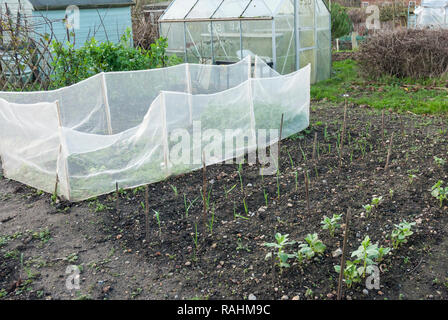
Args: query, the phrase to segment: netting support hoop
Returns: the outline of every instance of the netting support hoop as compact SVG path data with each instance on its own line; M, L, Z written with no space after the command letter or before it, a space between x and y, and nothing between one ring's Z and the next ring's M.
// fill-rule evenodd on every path
M107 86L106 81L105 74L106 73L102 72L101 77L102 88L103 100L104 101L106 117L108 134L110 135L114 134L113 133L111 122L111 118L110 109L108 98Z
M66 177L66 183L67 193L66 197L69 202L71 197L70 198L71 190L69 180L68 165L67 158L63 157L63 151L62 153L63 147L64 135L62 129L62 122L60 104L59 100L56 100L55 103L57 111L59 127L59 139L60 141L59 150L56 167L56 174L55 193L56 197L57 195L57 191L58 183L60 182L59 175L59 167L60 159L63 159L64 168Z
M161 91L162 105L162 119L163 125L162 123L163 136L164 156L164 161L167 174L168 177L170 174L169 165L168 167L169 161L168 138L167 125L166 108L166 104L165 93Z
M188 99L189 113L189 117L190 125L192 125L193 121L192 99L192 80L191 78L190 67L188 63L184 66L186 66L186 71L187 87Z

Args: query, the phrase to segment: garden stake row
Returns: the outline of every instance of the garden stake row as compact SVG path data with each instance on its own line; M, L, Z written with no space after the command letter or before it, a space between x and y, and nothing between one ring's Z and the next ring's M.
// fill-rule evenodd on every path
M145 214L146 222L145 220L146 236L146 241L148 245L150 240L149 231L150 233L149 224L150 224L149 219L149 189L148 185L145 185Z
M393 131L390 139L390 142L387 156L386 163L384 170L387 171L389 166L390 156L391 156L392 146L394 134L394 133Z
M339 280L338 283L337 300L341 300L342 295L342 291L343 277L345 269L345 256L347 244L348 235L349 231L349 225L351 212L350 207L347 211L345 225L345 232L344 236L342 252L340 268Z

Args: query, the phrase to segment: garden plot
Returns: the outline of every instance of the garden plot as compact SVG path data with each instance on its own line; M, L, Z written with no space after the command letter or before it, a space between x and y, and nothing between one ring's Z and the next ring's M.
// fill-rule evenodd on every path
M343 286L343 299L448 299L447 248L448 201L443 196L448 180L448 124L446 118L391 113L348 105L344 132L344 105L337 106L326 103L314 103L312 107L310 128L281 142L280 164L277 176L260 176L260 165L214 165L207 168L205 185L202 170L184 174L149 186L147 207L144 187L131 190L119 190L118 196L111 194L76 204L52 202L49 196L10 180L0 179L0 235L0 292L3 299L41 298L108 299L243 299L253 295L260 299L336 299L339 275L335 270L341 261L340 250L343 246L343 232L347 211L351 212L345 258L354 263L361 274L353 274ZM374 255L366 266L378 266L380 273L380 289L366 289L363 277L362 242ZM69 291L65 288L65 268L72 264L81 266L81 289ZM276 258L278 250L268 243L276 243L276 233L288 236L281 251L289 255L284 261L269 258L270 252ZM201 191L206 186L205 201L208 205L204 219L204 198ZM306 175L308 179L308 200L304 180Z

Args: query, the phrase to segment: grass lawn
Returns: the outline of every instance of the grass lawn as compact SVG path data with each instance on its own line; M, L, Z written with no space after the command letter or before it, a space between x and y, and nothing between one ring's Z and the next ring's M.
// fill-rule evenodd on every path
M424 80L404 79L400 79L392 77L386 77L379 80L371 80L363 77L356 61L350 60L336 61L333 64L332 78L320 82L312 86L311 91L311 96L313 100L326 100L339 103L345 100L344 94L348 94L347 101L360 105L368 105L372 107L380 109L385 108L397 111L409 111L418 114L448 114L448 80L444 79L428 79Z

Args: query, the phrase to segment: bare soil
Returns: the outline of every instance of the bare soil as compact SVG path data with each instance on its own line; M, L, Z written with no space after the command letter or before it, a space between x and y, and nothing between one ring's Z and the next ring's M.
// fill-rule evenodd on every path
M172 178L149 186L150 233L148 243L145 239L144 188L120 191L119 212L115 208L115 193L80 203L51 203L51 196L14 181L2 178L0 184L0 299L246 299L251 293L260 299L335 299L338 280L334 267L341 261L331 253L342 247L343 233L339 228L334 237L320 227L323 216L351 213L347 255L356 250L366 235L381 246L390 246L390 232L403 220L417 222L409 241L387 256L381 266L380 290L366 290L363 282L343 291L345 299L448 299L448 207L431 196L431 188L439 179L448 182L448 123L447 118L385 112L385 131L383 140L381 111L355 106L348 106L342 167L339 163L338 143L343 123L343 107L314 102L312 106L311 125L306 131L281 142L280 176L262 176L258 165L243 164L241 174L243 185L242 191L237 165L216 165L207 168L207 187L210 192L210 207L206 218L209 222L214 211L213 229L205 226L203 219L203 205L200 192L203 181L202 170ZM300 264L291 260L291 267L281 271L264 257L269 252L264 242L273 242L276 232L287 233L292 240L301 241L310 233L317 233L327 247L322 257ZM80 290L68 290L66 268L71 265L81 266ZM366 219L363 206L371 202L372 196L383 196L383 201ZM305 170L310 178L309 193L310 211L307 206L304 178ZM394 133L389 169L384 171L392 131ZM193 202L186 218L185 202ZM313 161L313 143L316 132L318 137ZM446 160L445 164L436 164L434 156ZM160 232L155 216L155 211L160 213ZM297 244L287 248L291 253L298 250ZM247 214L244 208L243 198L248 206ZM197 247L194 241L197 227Z

